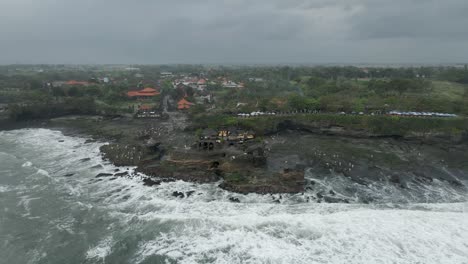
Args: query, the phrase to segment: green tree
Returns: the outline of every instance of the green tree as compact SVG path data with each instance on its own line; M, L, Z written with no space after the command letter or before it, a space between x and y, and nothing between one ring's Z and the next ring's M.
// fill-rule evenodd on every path
M83 95L83 91L79 88L76 86L71 86L68 90L68 96L74 97L78 97Z

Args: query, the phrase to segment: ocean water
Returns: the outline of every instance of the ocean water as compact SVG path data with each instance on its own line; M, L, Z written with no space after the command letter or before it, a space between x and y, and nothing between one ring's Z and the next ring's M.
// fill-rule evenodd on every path
M87 142L85 138L65 136L59 131L43 129L23 129L0 132L0 263L390 263L468 263L468 195L465 188L454 189L440 182L425 186L419 186L404 194L381 182L362 190L380 198L374 204L362 204L350 198L351 203L318 203L307 198L315 191L294 195L282 195L279 203L274 202L279 196L231 193L217 188L215 184L195 184L178 181L151 187L143 186L140 177L128 178L115 177L95 178L98 173L132 170L135 168L116 167L101 159L99 148L103 143ZM316 179L318 188L333 188L340 196L340 190L349 183L339 178ZM189 197L179 198L172 196L173 191L194 192ZM229 202L230 197L239 198L240 203ZM307 177L312 179L316 176L309 173Z

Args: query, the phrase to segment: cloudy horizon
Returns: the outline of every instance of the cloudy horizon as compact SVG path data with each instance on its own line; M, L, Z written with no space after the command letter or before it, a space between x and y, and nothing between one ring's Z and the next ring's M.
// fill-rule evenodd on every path
M113 64L228 63L245 64L294 63L461 63L468 61L468 15L468 2L461 0L436 1L432 0L397 0L393 1L373 0L262 0L257 1L237 0L170 1L146 0L135 1L121 0L2 0L0 4L0 33L2 37L0 44L0 64L22 63L27 64Z

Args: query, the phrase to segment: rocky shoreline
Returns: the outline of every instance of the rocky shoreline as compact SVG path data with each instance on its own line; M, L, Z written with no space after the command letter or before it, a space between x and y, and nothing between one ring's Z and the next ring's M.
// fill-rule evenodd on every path
M71 117L35 122L33 127L42 127L62 130L67 135L87 135L101 141L110 142L101 148L103 157L118 166L137 166L136 171L149 176L142 181L146 186L156 186L165 181L179 180L202 183L215 182L223 189L243 194L254 193L301 193L312 190L316 192L314 200L328 202L349 202L334 191L317 185L317 180L309 180L311 176L315 179L333 178L351 183L341 191L350 195L360 186L371 186L375 183L384 182L403 191L414 185L430 184L435 181L446 183L454 188L467 188L464 183L468 180L468 147L464 144L438 144L408 139L383 138L375 137L368 138L319 133L307 129L290 126L285 126L275 133L270 133L263 138L264 157L256 157L233 148L229 148L210 152L200 152L192 148L194 137L193 132L185 131L187 122L182 115L177 114L168 120L142 121L129 118ZM125 171L119 171L109 175L96 175L98 180L107 177L135 177ZM375 198L363 196L355 198L362 202L371 202ZM30 122L26 127L32 127Z

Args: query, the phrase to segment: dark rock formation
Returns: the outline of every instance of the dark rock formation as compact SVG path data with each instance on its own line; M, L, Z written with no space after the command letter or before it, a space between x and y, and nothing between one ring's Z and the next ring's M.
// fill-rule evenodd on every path
M172 196L180 198L184 198L185 196L183 192L180 192L176 191L172 193Z
M230 201L236 203L240 203L240 200L239 199L234 197L230 197L229 200Z
M122 177L129 176L129 173L127 172L120 172L122 173L117 173L113 175L117 177Z
M251 172L241 172L246 174L245 175L237 174L232 178L232 174L225 177L225 181L218 186L226 190L245 194L250 193L257 193L261 194L274 193L300 193L304 191L304 173L301 171L286 171L282 173L276 173L257 171Z
M152 187L150 186L160 185L161 183L161 181L155 181L150 178L145 178L143 181L145 186L149 186Z
M109 177L113 176L113 174L109 173L100 173L95 176L96 178Z

